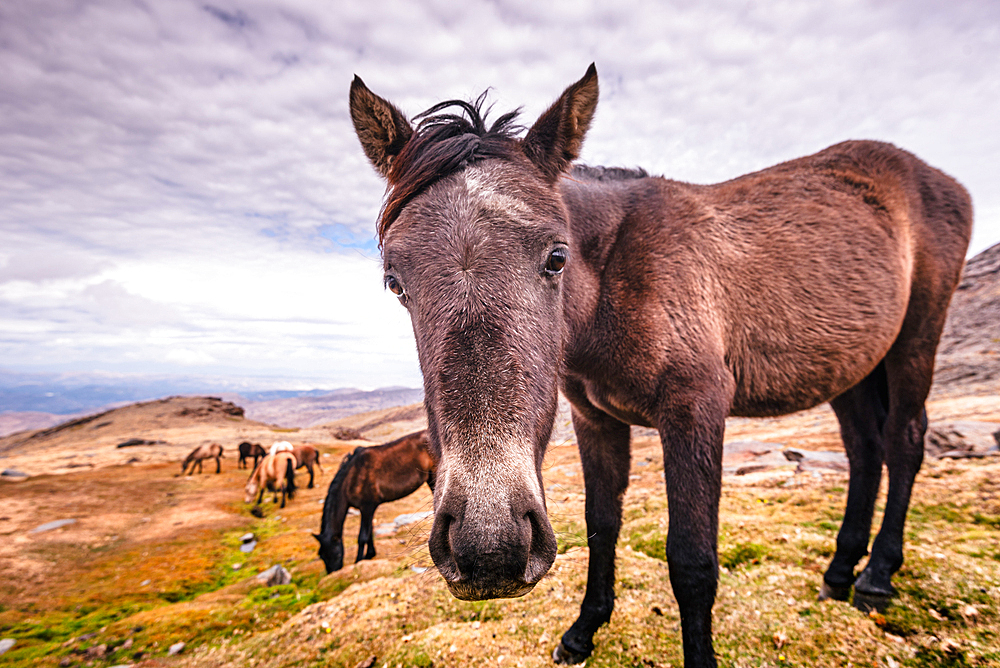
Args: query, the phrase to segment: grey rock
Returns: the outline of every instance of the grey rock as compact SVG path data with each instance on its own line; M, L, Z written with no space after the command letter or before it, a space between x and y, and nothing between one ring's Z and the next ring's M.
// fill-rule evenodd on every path
M17 642L13 639L8 638L0 640L0 656L12 648Z
M260 573L256 577L257 581L262 581L267 587L290 584L292 580L291 574L280 564L277 564Z
M253 551L257 543L255 540L250 542L244 543L240 546L240 551L244 553L249 553Z
M850 468L845 452L829 451L815 451L796 449L785 449L782 454L788 460L797 463L796 473L820 470L820 469L846 471Z
M3 470L2 474L0 476L8 478L25 478L29 477L28 474L15 469L8 468Z
M951 421L931 424L928 428L925 441L925 451L927 455L937 458L973 458L1000 455L1000 425L992 422L966 421Z
M45 523L31 530L30 533L40 533L76 523L77 519L64 519L60 520L57 520Z
M411 524L418 522L431 516L434 513L431 511L420 512L398 515L393 521L393 523L396 527L398 529Z
M168 655L172 656L181 653L184 649L186 645L184 642L179 642L170 646L168 651Z

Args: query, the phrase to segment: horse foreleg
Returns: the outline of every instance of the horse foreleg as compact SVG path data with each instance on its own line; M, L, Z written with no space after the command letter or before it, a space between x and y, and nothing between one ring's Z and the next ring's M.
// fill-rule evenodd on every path
M586 494L585 508L589 555L586 593L581 605L579 617L564 635L553 653L553 659L559 663L580 663L588 657L594 649L593 636L597 629L610 620L614 607L614 571L615 549L621 524L622 498L627 487L630 462L630 429L628 425L591 408L585 416L574 407L573 421L582 463Z
M314 477L313 466L311 463L307 465L310 477L309 482L307 487L311 490L314 486Z
M356 562L366 559L370 559L375 556L375 552L373 536L373 519L375 506L366 505L361 508L361 519L358 540L358 548ZM370 545L367 555L365 552L366 547Z
M221 471L221 461L220 457L216 457L215 459L217 464L217 469L216 473L219 474Z
M677 393L670 397L661 414L663 418L659 427L663 449L669 516L666 552L670 580L680 613L685 668L713 668L717 665L712 642L712 610L717 590L718 568L717 542L719 505L721 489L723 441L725 422L732 397L721 388L691 388L685 393ZM703 377L720 377L717 373L706 372Z

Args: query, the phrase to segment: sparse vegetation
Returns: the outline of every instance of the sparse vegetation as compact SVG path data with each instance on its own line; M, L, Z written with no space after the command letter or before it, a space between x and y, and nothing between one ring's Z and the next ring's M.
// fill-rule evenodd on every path
M326 666L351 668L375 655L375 666L551 666L551 649L576 617L586 581L587 558L583 487L573 444L551 449L544 471L550 515L559 544L559 555L549 575L528 595L519 599L465 603L452 597L432 567L424 545L428 524L378 538L379 558L326 576L309 532L318 530L320 505L331 471L282 511L264 503L264 518L254 518L241 500L242 473L226 460L222 474L177 478L174 464L122 467L39 478L0 487L7 514L28 513L23 528L64 513L60 494L75 500L80 524L16 543L19 561L42 565L0 592L0 637L17 638L17 646L0 657L0 665L105 667L139 661L151 666ZM900 594L882 615L864 615L846 603L815 601L822 576L834 549L847 486L844 473L726 479L720 519L720 576L714 626L720 666L735 668L794 666L1000 666L1000 509L997 497L1000 460L928 461L916 484L907 534L906 562L894 581ZM598 647L586 666L682 666L679 617L670 586L664 548L669 519L660 466L640 466L624 501L624 520L619 540L616 613L595 638ZM429 507L430 493L424 488L415 495L380 509L381 520ZM265 589L252 576L278 562L293 574L292 584ZM742 432L795 426L816 419L806 415L760 425L741 425ZM635 443L634 461L654 460L660 445L642 438ZM351 517L346 531L348 563L352 562L357 518ZM250 530L258 544L250 554L239 552L240 537ZM337 462L349 446L329 444L327 461ZM180 656L165 657L174 642L187 643ZM99 658L85 653L103 644L108 652ZM19 499L30 499L34 507L17 511ZM6 569L17 562L0 550Z

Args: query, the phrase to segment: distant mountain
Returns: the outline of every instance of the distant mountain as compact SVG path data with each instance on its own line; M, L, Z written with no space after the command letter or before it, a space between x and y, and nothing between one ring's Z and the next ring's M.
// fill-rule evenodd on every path
M0 370L0 436L26 430L45 429L67 421L135 403L151 401L170 396L221 395L246 409L250 418L286 427L301 427L326 422L355 413L394 407L422 401L422 390L392 386L367 392L356 388L293 390L245 390L239 387L247 381L186 377L121 377L90 374L48 374L24 373Z
M423 389L391 387L368 391L346 388L311 396L300 396L260 401L248 401L245 397L225 394L221 395L245 408L247 419L288 427L309 427L333 421L347 416L417 403L423 401Z

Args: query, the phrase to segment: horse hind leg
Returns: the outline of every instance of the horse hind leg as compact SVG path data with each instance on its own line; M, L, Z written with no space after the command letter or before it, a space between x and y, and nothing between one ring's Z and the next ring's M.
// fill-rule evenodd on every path
M885 365L881 362L873 372L860 383L830 402L840 422L842 438L850 465L850 478L845 515L838 535L836 552L825 574L819 599L848 600L855 579L854 568L867 551L871 530L872 517L881 479L884 453L882 434L888 403Z
M215 458L217 465L217 469L216 473L219 474L221 471L221 460L220 456Z
M307 467L310 476L309 481L307 488L311 489L314 488L314 475L313 466L311 463L307 465Z
M936 346L944 323L947 301L947 295L935 307L931 299L925 296L925 310L909 313L900 334L884 360L887 378L888 412L883 430L883 439L889 484L882 525L872 545L870 560L855 582L854 606L862 610L883 609L895 592L891 582L892 576L903 564L903 531L913 484L923 460L924 440L927 424L925 401L931 386Z

